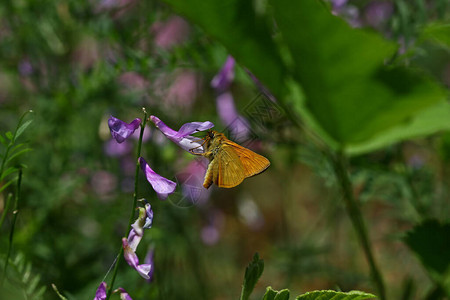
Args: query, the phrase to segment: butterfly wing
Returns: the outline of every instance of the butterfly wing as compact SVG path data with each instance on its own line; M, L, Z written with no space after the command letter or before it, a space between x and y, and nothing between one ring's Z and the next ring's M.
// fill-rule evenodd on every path
M244 168L239 157L232 146L224 144L222 147L218 148L218 150L214 157L209 164L208 167L203 185L205 188L209 188L209 186L213 183L220 187L226 188L230 188L234 187L238 185L244 180L245 176Z
M227 141L227 144L233 148L234 152L238 155L242 165L244 169L244 174L246 178L256 175L266 170L270 166L270 162L267 158L252 151L231 141Z

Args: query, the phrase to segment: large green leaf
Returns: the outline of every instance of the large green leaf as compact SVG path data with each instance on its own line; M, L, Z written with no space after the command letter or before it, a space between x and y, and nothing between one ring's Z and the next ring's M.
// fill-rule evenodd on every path
M241 63L252 72L263 82L268 86L275 95L280 95L283 83L283 64L279 55L278 50L272 38L268 20L264 15L256 13L253 5L253 1L229 0L212 0L208 1L196 0L187 1L181 0L162 0L172 6L175 11L186 17L194 23L200 26L206 33L214 38L224 45L237 61Z
M376 298L376 296L368 293L357 291L343 292L339 292L331 290L322 290L320 291L315 291L306 293L297 297L296 300L360 300Z
M375 136L366 143L351 146L346 149L346 153L353 155L365 153L402 140L415 137L423 136L434 133L441 130L446 130L450 131L450 104L446 102L438 102L438 103L428 108L423 110L414 117L403 122L398 125L383 132Z
M413 117L422 110L445 99L445 93L441 87L428 78L416 72L399 68L386 68L383 63L394 54L396 46L374 33L352 28L340 18L334 16L319 1L313 0L296 1L280 0L273 0L274 15L283 40L289 49L295 65L293 73L293 77L301 86L305 96L305 104L302 108L307 109L316 125L320 126L327 135L344 147L365 143L378 134Z
M409 247L416 253L425 267L432 272L444 276L449 271L450 265L450 224L441 224L435 220L428 220L416 226L409 232L407 234L404 240Z

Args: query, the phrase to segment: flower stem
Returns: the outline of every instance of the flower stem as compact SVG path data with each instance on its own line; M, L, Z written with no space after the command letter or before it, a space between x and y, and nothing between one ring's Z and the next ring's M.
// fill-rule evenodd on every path
M11 252L14 234L14 231L17 218L19 212L18 207L18 205L20 197L20 192L22 177L22 170L23 169L19 168L17 184L17 189L14 204L13 214L13 218L10 231L8 248L5 262L5 266L3 272L3 274L0 286L3 286L4 281L6 277L8 264L9 264L9 260Z
M148 115L144 107L143 109L144 117L141 126L137 150L136 166L135 177L135 181L133 199L133 203L129 221L125 235L126 236L130 230L134 219L135 219L135 214L137 202L138 188L139 170L140 166L138 160L141 155L141 151L143 135L147 120ZM121 245L118 255L116 259L112 277L109 287L106 299L107 300L109 299L112 293L116 276L117 274L119 265L123 256L123 248Z
M382 300L386 300L385 289L382 276L377 266L375 259L373 255L372 248L365 223L359 206L353 194L353 189L347 170L344 155L340 152L332 159L335 173L342 190L346 206L347 212L352 222L352 224L356 232L370 267L372 279L373 279L377 288L379 298Z

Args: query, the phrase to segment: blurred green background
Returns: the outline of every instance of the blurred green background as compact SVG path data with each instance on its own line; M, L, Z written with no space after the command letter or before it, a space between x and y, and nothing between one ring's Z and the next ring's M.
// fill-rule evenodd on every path
M260 297L268 284L276 289L289 288L294 295L316 289L361 290L376 293L370 281L369 270L344 207L331 164L313 138L296 123L309 124L289 108L289 97L282 96L273 104L246 72L246 63L240 64L240 49L259 46L239 44L245 30L238 25L224 37L213 27L205 32L205 26L221 25L221 19L205 13L198 6L199 16L192 15L183 5L196 8L196 2L170 6L158 1L95 0L89 1L61 0L3 1L0 5L0 134L14 130L21 115L31 108L33 123L18 140L33 149L11 163L25 165L16 227L9 270L10 284L18 290L29 290L28 295L14 294L17 299L59 299L51 287L52 282L68 299L91 299L118 252L127 224L132 201L136 140L132 148L119 155L112 154L107 119L111 114L127 122L142 116L142 107L176 130L185 122L209 120L216 124L215 130L227 132L227 125L222 122L216 100L217 93L209 84L230 54L236 54L236 75L230 88L237 111L249 121L253 139L244 144L271 159L271 168L233 189L214 189L191 200L180 184L175 194L165 201L159 201L142 175L140 179L140 197L150 200L155 214L153 228L147 231L137 253L143 258L149 245L155 249L154 280L149 284L126 264L121 264L116 285L125 288L134 299L235 299L239 296L245 267L257 251L264 260L265 269L253 296ZM431 218L448 223L450 212L450 134L445 130L424 131L425 136L383 144L383 148L351 157L349 169L355 193L361 204L380 269L385 278L389 299L423 299L433 293L435 282L415 255L401 240L414 225ZM396 53L389 62L409 69L419 69L443 91L450 86L449 9L447 1L356 1L328 1L325 6L352 26L351 32L367 31L391 42ZM156 172L179 183L204 176L196 168L195 158L166 139L149 123L142 154ZM257 60L271 45L254 53L257 77L266 72L263 83L273 88L271 62ZM0 231L0 257L4 266L12 218L10 210ZM304 74L292 72L303 86L305 94L315 96L320 87L311 88ZM261 128L254 106L262 104L277 115L264 116ZM297 59L284 54L286 49L280 46L287 73ZM315 103L307 105L318 119L327 119L334 112L317 117L321 106ZM4 210L8 192L16 193L12 184L0 196L0 211ZM253 1L255 14L267 6L266 1ZM338 41L324 40L324 47L334 48ZM339 142L344 130L331 137ZM263 25L284 28L282 22ZM186 20L173 11L177 11L190 17ZM326 37L314 36L312 44ZM319 74L315 67L305 73ZM443 119L450 120L444 109ZM334 127L324 124L322 130ZM45 286L45 292L35 292Z

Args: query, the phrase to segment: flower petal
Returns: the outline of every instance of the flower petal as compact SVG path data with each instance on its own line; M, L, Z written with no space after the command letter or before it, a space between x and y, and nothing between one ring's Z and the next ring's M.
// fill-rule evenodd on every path
M209 121L203 122L193 122L187 123L182 126L179 131L175 131L169 127L156 116L151 116L150 119L161 132L169 139L188 152L191 149L201 146L201 143L198 143L199 139L190 135L198 131L203 131L214 127L213 123Z
M147 180L151 185L157 194L159 199L164 200L166 199L168 195L174 192L176 187L176 183L161 176L152 170L145 160L140 156L139 161L140 165L145 175Z
M220 93L224 91L228 90L234 78L234 71L235 61L233 57L232 56L228 56L222 68L218 74L213 78L211 82L211 86L218 92Z
M126 262L132 267L136 269L138 265L139 261L139 260L136 254L131 247L130 247L126 238L122 238L123 247L124 251L124 257Z
M105 300L107 295L106 290L107 284L105 282L101 282L96 292L94 300Z
M120 287L118 289L114 290L114 293L120 293L120 299L123 300L132 300L132 299L126 291L126 290Z
M108 124L112 136L118 143L122 143L126 139L133 134L135 130L139 127L141 123L141 119L139 118L134 119L130 124L129 124L118 119L112 116L109 117Z
M153 212L149 203L146 203L145 206L146 214L145 223L143 227L144 229L148 229L151 228L153 220Z

